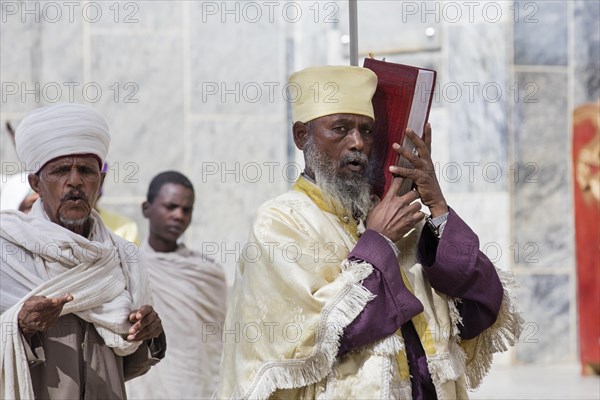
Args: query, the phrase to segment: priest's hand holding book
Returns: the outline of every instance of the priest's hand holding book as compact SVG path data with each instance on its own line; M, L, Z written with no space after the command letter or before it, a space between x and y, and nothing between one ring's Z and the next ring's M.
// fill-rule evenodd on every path
M421 210L421 203L414 201L419 198L418 191L412 190L401 196L397 195L402 185L402 178L396 178L392 180L389 189L380 201L373 207L366 220L366 228L377 232L389 239L394 243L398 241L426 216Z
M425 214L421 210L421 204L415 200L420 198L422 203L429 208L433 218L448 212L448 208L435 173L430 153L431 145L431 128L429 123L425 125L423 139L419 138L412 130L407 129L406 134L415 144L416 154L396 143L392 145L393 150L402 158L406 159L412 168L396 166L390 166L389 168L394 177L388 191L369 214L366 223L366 227L376 231L395 242L399 240L424 218ZM413 181L414 189L404 194L398 195L405 178Z
M422 139L410 129L405 130L407 137L415 144L416 154L396 143L392 145L393 150L402 158L406 160L411 164L412 168L393 165L389 167L389 171L396 177L412 180L414 189L418 194L423 204L428 207L433 218L444 214L448 212L448 207L440 187L435 171L433 162L431 158L431 125L427 123L424 130L423 139Z

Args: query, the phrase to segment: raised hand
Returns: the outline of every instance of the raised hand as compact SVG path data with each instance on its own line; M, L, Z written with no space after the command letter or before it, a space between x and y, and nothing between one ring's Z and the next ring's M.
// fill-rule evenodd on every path
M413 181L420 196L422 203L430 209L432 217L439 216L449 211L436 176L430 152L431 148L431 127L429 123L425 125L423 139L419 138L412 130L407 129L406 134L414 143L417 150L417 154L415 154L396 143L392 146L395 152L410 162L415 169L397 166L390 166L389 170L393 174Z
M137 310L132 311L129 316L129 320L133 325L128 332L127 341L138 341L156 338L161 334L163 330L161 320L151 305L143 305Z

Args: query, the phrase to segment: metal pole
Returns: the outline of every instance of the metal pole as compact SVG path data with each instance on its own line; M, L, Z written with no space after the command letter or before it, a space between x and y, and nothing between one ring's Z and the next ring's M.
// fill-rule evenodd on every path
M353 66L358 66L358 37L357 14L357 0L349 0L349 18L350 56L350 64Z

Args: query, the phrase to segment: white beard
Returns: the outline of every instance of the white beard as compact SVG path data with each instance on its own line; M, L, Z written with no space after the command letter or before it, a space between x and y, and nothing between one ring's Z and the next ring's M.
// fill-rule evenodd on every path
M370 186L368 176L368 168L369 164L366 155L359 153L340 159L337 166L329 157L324 154L319 152L314 143L312 136L310 136L304 148L307 166L314 172L317 186L328 196L333 200L338 202L341 206L357 220L364 220L373 206L373 201L371 198ZM362 161L366 167L362 172L350 172L346 174L338 174L337 168L344 165L350 161Z

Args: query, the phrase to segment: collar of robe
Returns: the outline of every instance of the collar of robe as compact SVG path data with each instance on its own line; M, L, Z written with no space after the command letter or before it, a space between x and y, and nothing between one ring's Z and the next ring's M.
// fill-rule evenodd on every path
M359 222L343 208L340 204L324 194L320 188L309 178L302 174L294 184L293 189L306 195L323 211L335 215L338 219L340 223L349 234L357 241L359 237Z

